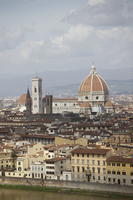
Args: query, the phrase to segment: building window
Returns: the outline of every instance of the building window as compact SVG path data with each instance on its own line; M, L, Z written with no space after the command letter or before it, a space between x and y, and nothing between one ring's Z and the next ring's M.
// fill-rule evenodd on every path
M100 168L97 168L98 173L100 173Z
M96 99L97 100L100 98L97 96Z
M108 182L111 182L111 178L108 178Z
M112 166L115 166L115 163L112 163Z
M122 175L126 175L126 172L122 172Z
M103 163L104 167L106 163L105 162L104 160Z
M127 166L123 163L122 166L123 167Z
M130 164L130 167L133 167L133 164Z
M120 171L117 171L117 175L120 175Z
M125 184L126 183L126 179L123 179L123 183Z
M88 99L88 96L85 96L85 99Z
M92 160L92 165L95 165L95 160Z
M72 171L74 172L75 171L75 167L73 165L72 167Z
M111 171L107 171L107 174L111 174Z
M97 164L98 165L100 165L100 161L98 159Z
M131 181L131 184L133 184L133 178Z
M116 171L112 171L112 174L116 174Z
M95 172L95 168L93 166L92 171L94 174Z
M78 173L80 170L78 165L77 170Z
M35 94L37 92L37 88L35 86L34 90Z
M133 176L133 172L131 172L130 175Z
M85 170L84 166L83 168L82 166L82 172L86 171Z
M117 163L117 166L120 166L120 163Z
M116 179L114 177L113 179L113 183L115 183Z

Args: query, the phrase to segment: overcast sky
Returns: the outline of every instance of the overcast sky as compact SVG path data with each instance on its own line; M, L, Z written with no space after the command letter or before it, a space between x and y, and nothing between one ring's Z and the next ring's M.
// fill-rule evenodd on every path
M105 69L116 69L116 73L120 73L126 68L133 68L133 0L0 0L0 66L1 76L9 74L31 74L43 72L47 70L76 70L89 68L94 63L99 71Z

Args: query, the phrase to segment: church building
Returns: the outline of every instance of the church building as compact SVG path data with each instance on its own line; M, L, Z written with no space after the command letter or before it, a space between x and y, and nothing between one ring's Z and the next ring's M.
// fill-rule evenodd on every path
M86 78L82 81L79 88L77 92L77 97L73 98L55 98L51 95L47 95L43 98L42 79L37 77L36 77L32 79L32 101L25 102L25 106L26 106L29 111L31 105L31 110L32 114L43 114L61 113L68 112L84 114L88 115L93 114L110 113L114 112L114 106L110 100L109 102L109 89L107 84L105 80L101 77L99 73L97 73L96 68L92 65L90 72ZM30 95L30 94L28 89L28 100ZM33 103L28 103L31 102Z
M32 112L33 114L40 113L61 113L66 112L81 113L86 114L97 113L95 114L106 112L113 112L114 110L113 104L109 101L109 89L107 84L103 78L97 73L96 69L93 65L89 74L83 81L82 81L78 91L78 93L77 97L73 98L54 98L50 95L48 95L43 98L42 97L42 80L39 78L33 78L32 81Z

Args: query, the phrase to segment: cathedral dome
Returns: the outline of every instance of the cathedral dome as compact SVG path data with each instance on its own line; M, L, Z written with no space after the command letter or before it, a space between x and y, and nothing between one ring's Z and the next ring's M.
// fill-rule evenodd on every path
M96 72L96 68L93 66L92 66L90 74L83 80L81 84L79 89L79 93L83 94L86 93L94 93L98 92L108 95L109 92L108 87L104 79Z
M25 105L26 99L26 94L22 94L17 101L18 104L21 105Z

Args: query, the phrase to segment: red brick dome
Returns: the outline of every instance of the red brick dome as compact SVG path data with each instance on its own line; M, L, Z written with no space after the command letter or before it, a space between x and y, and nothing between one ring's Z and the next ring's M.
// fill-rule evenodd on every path
M79 89L79 93L88 93L103 92L101 93L107 94L109 93L107 84L106 83L104 79L96 72L96 68L93 66L90 73L82 82Z
M26 94L22 94L17 101L18 104L21 105L25 105L26 101Z

